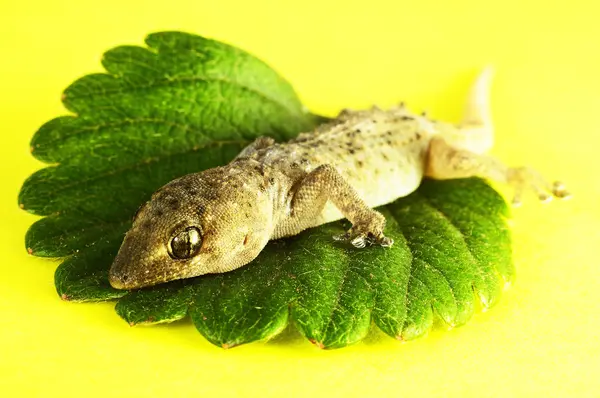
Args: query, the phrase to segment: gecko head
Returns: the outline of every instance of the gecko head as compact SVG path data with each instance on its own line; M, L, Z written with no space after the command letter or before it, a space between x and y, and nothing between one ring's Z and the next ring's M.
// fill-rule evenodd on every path
M241 267L254 259L269 241L272 216L272 210L267 195L257 188L253 189L244 176L222 176L215 168L201 173L191 174L170 182L153 194L151 199L138 210L131 228L127 233L109 272L109 282L116 289L135 289L179 279L188 278L206 274L226 272Z

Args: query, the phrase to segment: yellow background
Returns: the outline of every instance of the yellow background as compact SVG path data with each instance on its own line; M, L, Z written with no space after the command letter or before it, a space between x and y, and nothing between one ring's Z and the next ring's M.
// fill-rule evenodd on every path
M225 396L234 394L276 396L592 396L600 395L599 290L600 213L598 209L600 157L600 25L596 1L353 1L163 1L2 1L0 8L0 156L1 166L0 395L5 396ZM22 237L35 218L17 209L17 194L23 180L42 165L29 155L29 140L39 125L64 112L59 100L61 92L74 79L86 73L101 71L99 60L103 51L119 44L141 44L146 33L160 30L186 30L235 44L266 60L291 81L304 102L314 111L331 114L343 107L366 107L373 103L388 105L402 99L416 110L429 109L436 118L457 119L470 80L483 65L494 64L493 113L497 128L497 143L492 153L510 164L531 164L550 177L566 180L576 196L572 201L540 205L532 198L513 213L514 251L518 274L516 282L494 309L476 315L468 325L451 331L435 331L425 338L405 345L374 333L363 343L338 351L320 351L291 331L269 343L256 343L225 351L205 342L188 321L163 326L131 328L114 313L112 303L76 304L59 301L52 284L56 262L26 256Z

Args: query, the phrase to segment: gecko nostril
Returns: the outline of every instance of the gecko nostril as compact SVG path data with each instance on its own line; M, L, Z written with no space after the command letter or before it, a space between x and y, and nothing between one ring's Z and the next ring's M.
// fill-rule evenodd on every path
M126 275L123 275L125 276L121 276L123 277L121 278L123 282L128 282L126 281L130 278Z
M112 287L118 289L124 289L127 279L127 277L121 277L110 272L109 277L109 282Z

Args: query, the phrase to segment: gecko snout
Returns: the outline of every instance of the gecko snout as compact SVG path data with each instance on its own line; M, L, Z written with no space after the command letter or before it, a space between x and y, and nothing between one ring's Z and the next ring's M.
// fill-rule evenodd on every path
M115 259L109 271L108 279L111 286L116 289L128 289L135 288L134 278L132 278L130 274L127 270L127 265L123 263L123 257L120 252Z
M137 236L129 234L124 240L110 268L108 277L110 285L116 289L134 289L162 282L163 272L150 272L155 264L150 260L156 255L141 245L138 241Z
M126 274L121 277L113 273L109 273L109 282L112 287L116 289L126 289L127 282L129 278Z
M138 268L128 263L121 263L121 257L118 255L111 267L109 272L108 279L111 286L116 289L136 289L164 282L167 276L163 273L154 274L156 273L145 272L144 266Z

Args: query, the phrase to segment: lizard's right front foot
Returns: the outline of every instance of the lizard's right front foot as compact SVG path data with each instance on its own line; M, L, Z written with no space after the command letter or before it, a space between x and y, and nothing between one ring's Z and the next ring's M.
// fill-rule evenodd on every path
M364 248L366 245L379 244L384 247L390 247L394 244L392 239L384 236L383 232L385 225L385 217L379 213L375 213L374 216L367 220L355 222L350 230L348 230L345 234L334 236L334 239L340 241L349 241L355 248Z
M507 171L507 179L509 184L515 188L515 194L512 203L515 206L520 206L522 203L522 196L524 191L529 190L533 190L541 202L548 202L554 198L565 199L569 198L571 195L562 182L556 181L551 185L536 171L528 167L522 167L518 168L512 168Z

